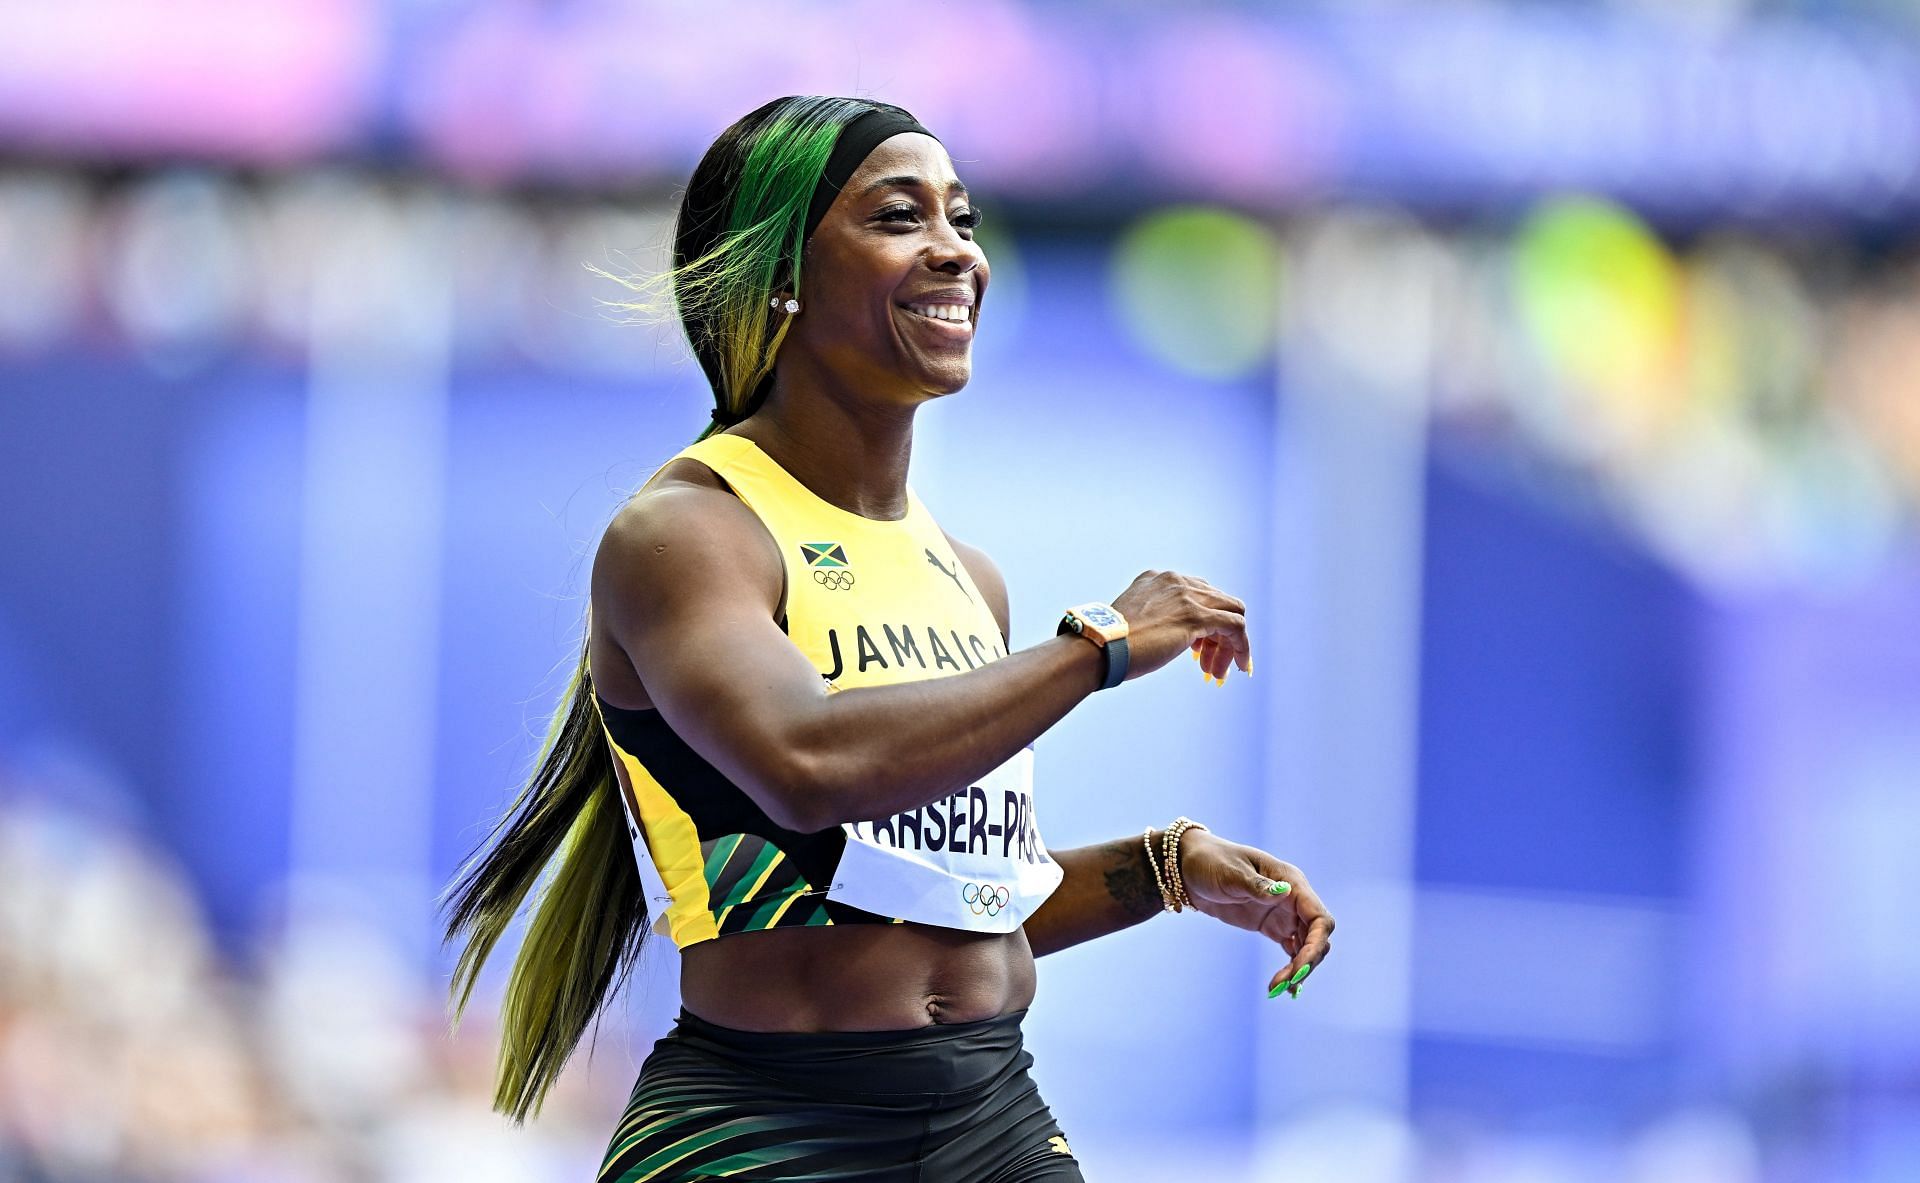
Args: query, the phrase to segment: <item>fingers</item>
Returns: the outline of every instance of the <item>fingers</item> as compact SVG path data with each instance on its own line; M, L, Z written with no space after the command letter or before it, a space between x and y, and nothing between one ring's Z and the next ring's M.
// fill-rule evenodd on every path
M1268 993L1269 999L1283 992L1296 997L1299 987L1330 952L1330 941L1323 936L1316 938L1310 935L1304 943L1300 943L1297 950L1288 945L1293 956L1286 966L1270 980Z
M1297 948L1289 947L1283 940L1283 947L1288 947L1293 959L1269 982L1269 998L1284 991L1296 997L1300 985L1331 952L1330 938L1334 925L1333 917L1321 913L1307 924L1304 940L1299 941Z
M1335 922L1302 874L1295 868L1288 878L1295 910L1295 929L1280 941L1291 956L1290 962L1269 982L1269 998L1284 992L1296 997L1301 984L1330 953Z
M1196 655L1205 678L1211 681L1222 680L1229 663L1216 639L1209 637L1203 637L1195 642Z
M1244 617L1231 611L1219 609L1207 609L1201 611L1198 623L1205 631L1200 639L1202 667L1210 677L1223 680L1231 667L1237 664L1245 673L1251 670L1250 646L1246 634Z
M1201 579L1190 579L1195 599L1209 610L1205 618L1214 630L1214 635L1202 639L1212 651L1211 659L1206 651L1201 653L1203 667L1210 678L1223 682L1232 665L1239 665L1243 672L1251 672L1250 650L1245 631L1246 606L1243 600L1222 591Z
M1213 636L1202 636L1191 643L1190 650L1201 668L1204 679L1223 682L1226 673L1233 663L1230 652Z
M1206 675L1223 684L1227 675L1236 665L1246 672L1250 671L1250 656L1236 649L1224 639L1209 637L1201 641L1202 651L1201 664Z
M1331 947L1330 939L1333 928L1333 919L1328 916L1321 916L1310 922L1300 951L1294 959L1298 962L1305 962L1316 964L1327 956Z

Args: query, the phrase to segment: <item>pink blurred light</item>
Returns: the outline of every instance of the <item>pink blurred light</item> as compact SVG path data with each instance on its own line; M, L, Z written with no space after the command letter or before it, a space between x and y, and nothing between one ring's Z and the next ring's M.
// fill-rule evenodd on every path
M939 133L966 163L962 175L997 186L1052 191L1088 177L1105 151L1101 130L1102 75L1081 44L1085 33L1071 18L1052 19L1007 0L977 0L957 22L899 21L894 5L878 2L848 4L824 22L810 5L772 1L747 7L719 3L692 8L579 3L562 18L533 4L507 3L475 11L446 40L426 46L418 70L403 82L399 118L438 162L462 176L499 179L528 169L563 176L680 169L689 166L719 130L764 102L784 94L841 94L879 99L907 106Z
M1326 174L1340 139L1339 87L1313 54L1272 31L1241 17L1196 17L1164 31L1134 66L1140 84L1139 150L1173 176L1183 176L1224 195L1269 199L1294 192Z
M0 136L13 141L110 150L135 156L174 153L272 160L296 160L349 142L363 127L379 60L377 13L367 0L102 0L18 1L0 6Z

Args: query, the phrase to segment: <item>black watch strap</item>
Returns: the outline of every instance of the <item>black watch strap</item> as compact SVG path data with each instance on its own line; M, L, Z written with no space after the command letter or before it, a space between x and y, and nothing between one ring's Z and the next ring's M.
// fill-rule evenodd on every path
M1106 673L1100 689L1111 689L1125 680L1129 662L1129 647L1127 638L1123 637L1108 641L1102 648L1106 656Z

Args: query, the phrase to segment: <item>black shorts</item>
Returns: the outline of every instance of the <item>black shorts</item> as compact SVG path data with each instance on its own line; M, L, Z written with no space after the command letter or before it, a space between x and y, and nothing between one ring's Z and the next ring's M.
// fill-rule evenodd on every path
M758 1033L717 1026L681 1009L675 1028L655 1043L644 1064L599 1176L600 1183L676 1183L683 1180L840 1180L864 1183L1029 1183L1042 1180L1083 1182L1079 1166L1028 1072L1033 1057L1024 1049L1021 1028L1025 1009L982 1021L879 1032Z

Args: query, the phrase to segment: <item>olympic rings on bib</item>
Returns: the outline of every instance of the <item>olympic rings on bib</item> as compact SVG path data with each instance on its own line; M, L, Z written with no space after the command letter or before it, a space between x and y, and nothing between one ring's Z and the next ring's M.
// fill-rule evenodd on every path
M962 899L976 915L994 916L1008 905L1010 898L1010 891L1005 886L968 883L962 888Z
M830 590L848 590L856 583L854 575L850 570L814 568L811 574L815 582Z

